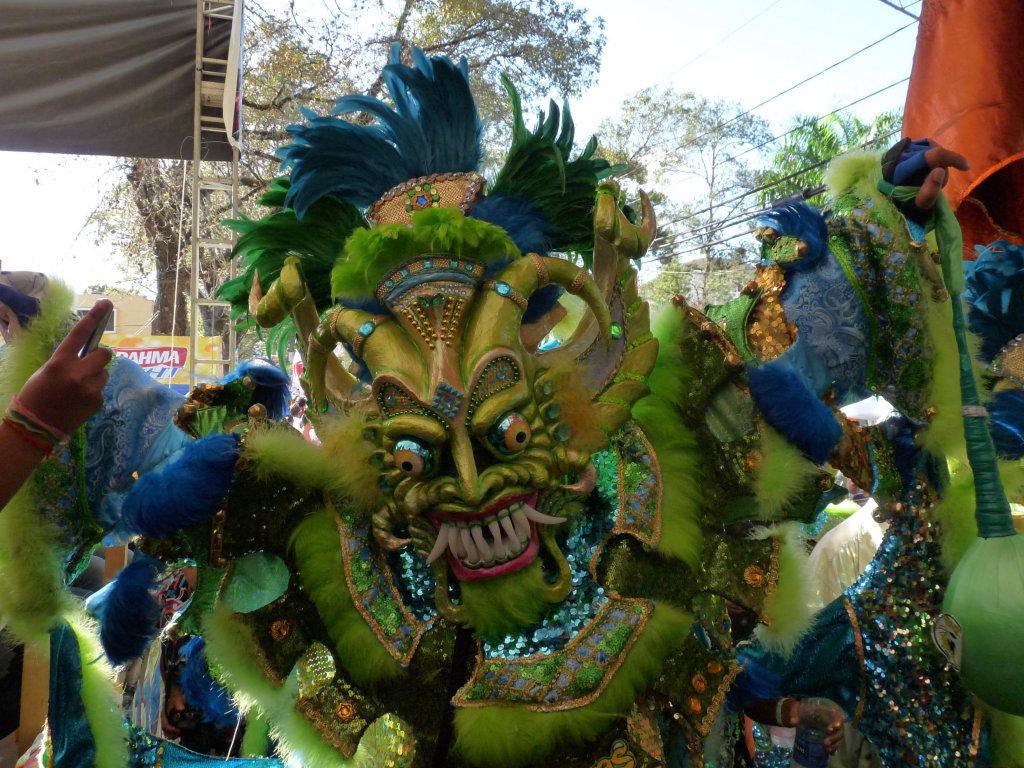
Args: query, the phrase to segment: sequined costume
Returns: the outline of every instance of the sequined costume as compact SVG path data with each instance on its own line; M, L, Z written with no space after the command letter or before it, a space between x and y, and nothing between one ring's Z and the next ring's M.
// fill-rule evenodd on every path
M816 357L843 369L843 362L788 321L781 266L767 266L741 307L708 317L677 298L653 327L638 290L636 265L655 235L654 209L641 191L639 211L628 207L594 141L575 153L571 116L552 103L533 131L526 127L515 87L506 82L514 117L509 157L489 184L480 173L482 133L464 65L413 51L413 67L398 62L383 72L391 104L360 95L342 98L330 116L306 115L280 154L290 175L274 181L262 202L276 210L260 220L237 221L239 276L221 289L240 322L268 329L270 344L284 350L293 339L305 361L304 382L320 446L254 408L245 379L196 389L178 412L175 423L192 438L177 460L141 476L120 504L125 528L141 534L140 550L167 563L195 562L199 579L185 618L205 638L205 667L252 717L268 722L282 759L319 768L680 766L723 765L738 734L721 706L738 672L730 615L761 620L759 640L779 649L793 642L805 624L795 528L815 518L833 485L824 464L838 435L845 468L896 482L884 439L869 453L865 434L835 417ZM772 428L780 405L791 407L805 391L827 430L803 436ZM779 359L803 373L805 389L766 399L757 373ZM86 717L96 749L123 749L121 724ZM121 637L131 617L112 608L101 617L101 636ZM566 293L586 310L559 330ZM135 738L132 749L160 752L161 744ZM74 637L92 642L88 627L72 626ZM856 371L843 370L850 389L861 385ZM355 112L372 119L350 123L336 116ZM742 334L749 316L763 333Z

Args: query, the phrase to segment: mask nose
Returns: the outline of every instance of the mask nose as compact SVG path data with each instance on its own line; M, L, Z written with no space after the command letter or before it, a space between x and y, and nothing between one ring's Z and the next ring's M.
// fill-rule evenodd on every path
M477 465L471 438L467 431L463 429L454 430L452 442L452 455L455 468L458 486L462 500L468 504L479 504L482 500L482 490L480 485Z

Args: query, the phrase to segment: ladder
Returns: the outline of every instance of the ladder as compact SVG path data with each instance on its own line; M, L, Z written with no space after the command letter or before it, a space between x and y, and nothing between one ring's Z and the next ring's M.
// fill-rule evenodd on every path
M189 384L193 389L197 383L197 365L216 365L220 376L227 375L236 363L236 334L230 319L230 304L200 294L199 276L201 265L210 256L221 255L228 260L229 279L235 277L236 269L230 254L237 235L216 223L205 228L206 212L216 205L211 199L230 197L230 218L238 218L239 147L232 134L234 112L225 116L223 107L229 60L206 56L207 29L216 20L232 22L235 18L235 0L197 0L193 141L193 155L191 167L191 192L192 214L189 325ZM201 335L204 307L212 319L223 315L223 325L213 321L211 332L221 336L221 328L226 326L228 343L226 351L221 345L221 357L200 357L199 340ZM230 172L226 175L217 175L208 171L212 163L203 159L204 140L231 143Z

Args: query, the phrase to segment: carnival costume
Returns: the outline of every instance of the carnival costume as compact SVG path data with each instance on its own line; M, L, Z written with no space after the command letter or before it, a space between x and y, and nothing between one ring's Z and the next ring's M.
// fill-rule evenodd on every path
M677 299L652 330L633 262L644 254L655 232L653 210L641 191L639 212L626 205L593 141L574 156L572 119L553 103L532 132L524 123L518 94L506 81L513 108L512 144L504 164L489 183L480 173L482 133L464 65L414 52L412 68L395 61L383 71L392 105L364 96L344 97L327 118L308 113L280 155L291 176L275 181L263 202L279 210L258 221L237 221L242 276L221 289L241 320L270 329L270 343L284 350L294 335L306 362L305 384L323 446L313 446L251 404L251 381L199 387L177 413L177 425L194 439L175 460L140 476L120 505L124 529L144 535L140 548L165 562L194 561L200 576L186 616L203 635L208 666L251 719L267 722L283 758L305 766L720 766L734 736L721 704L739 670L730 617L756 617L760 644L782 654L793 647L807 622L795 522L812 520L833 489L826 461L917 512L916 457L907 465L895 433L871 440L836 413L835 401L889 378L915 417L926 410L934 377L895 342L897 321L925 331L921 318L858 313L831 260L827 265L847 308L843 331L869 348L860 358L832 357L801 324L814 313L787 304L780 265L763 269L740 305L699 312ZM80 641L84 661L96 657L89 627L63 624L68 606L2 601L0 610L56 642ZM93 697L78 719L100 765L122 765L126 749L120 722ZM820 224L818 242L781 224L762 235L782 262L822 256ZM101 612L102 633L141 652L148 638L132 632L128 600ZM180 760L158 742L137 735L131 746L142 763ZM903 224L896 218L863 255L879 286L887 236ZM61 550L41 516L35 536L47 553ZM921 359L933 343L952 344L949 326L921 339ZM852 681L854 708L874 694ZM26 569L17 552L7 551L3 568ZM335 114L369 115L369 124L345 122ZM60 572L38 574L59 593Z

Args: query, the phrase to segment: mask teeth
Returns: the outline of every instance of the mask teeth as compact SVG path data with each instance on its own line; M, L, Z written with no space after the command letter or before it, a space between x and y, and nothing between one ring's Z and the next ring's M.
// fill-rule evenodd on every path
M563 522L564 518L554 517L538 512L524 502L516 502L501 510L496 516L485 520L452 522L448 520L442 524L427 562L434 562L447 548L451 555L468 568L489 567L507 562L522 554L530 544L532 533L530 519L539 524L557 524Z

